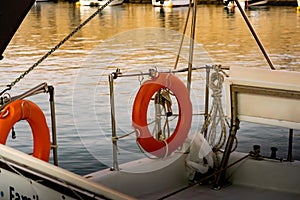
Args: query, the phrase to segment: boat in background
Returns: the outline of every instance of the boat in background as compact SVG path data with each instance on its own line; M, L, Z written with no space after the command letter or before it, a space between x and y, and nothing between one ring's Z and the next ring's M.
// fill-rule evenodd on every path
M75 4L82 6L102 6L108 2L108 0L80 0ZM108 5L113 6L119 5L123 4L124 0L114 0Z
M152 5L155 7L173 7L188 6L190 4L190 0L152 0Z
M56 2L57 4L58 0L36 0L36 3L47 2Z
M83 199L87 200L94 199L218 199L247 199L298 200L300 196L300 161L292 159L293 130L300 130L300 72L280 70L276 70L265 53L263 47L259 45L269 64L271 69L262 69L247 67L224 67L220 65L210 64L195 67L192 59L186 68L162 70L152 68L141 72L141 68L127 73L116 67L108 76L107 84L110 102L102 102L105 106L110 105L111 134L113 166L84 176L80 176L59 167L55 163L57 146L56 140L54 96L53 87L43 83L17 96L11 96L7 93L14 85L9 85L1 92L0 113L0 179L6 181L0 181L0 200L17 199ZM135 83L139 87L132 105L131 124L137 145L145 157L119 165L118 158L118 142L132 133L117 135L116 116L128 116L115 107L115 81L135 77ZM278 159L274 148L270 156L261 156L259 145L254 145L252 150L247 153L236 152L237 140L237 131L244 128L242 122L244 121L289 129L289 148L287 159ZM31 0L17 1L18 0L3 1L0 11L9 23L0 20L1 30L6 30L0 41L0 56L2 54L20 24L35 1ZM15 122L26 119L31 127L34 141L33 156L4 145ZM40 123L45 120L42 110L34 103L25 99L40 93L49 93L52 139L50 143L50 132L47 124ZM191 84L200 85L192 75L195 71L201 71L201 81L205 80L202 90L204 98L190 98ZM206 102L203 113L195 113L192 105L199 105L202 101ZM202 125L200 133L190 123L200 116L202 120L195 120ZM188 39L190 46L184 46L192 56L194 48L194 40ZM50 147L53 151L54 164L49 163ZM35 65L21 75L23 77L34 69ZM253 129L253 134L261 134L260 130ZM148 108L150 108L154 117L148 116ZM58 45L47 54L47 57L56 50ZM75 33L73 32L62 41L66 41ZM223 92L226 97L224 103L221 99ZM196 24L194 20L191 30L195 30ZM247 22L244 11L239 9ZM255 37L256 41L260 44L259 39ZM96 10L94 17L100 11ZM192 11L195 17L196 11ZM226 106L226 112L222 111ZM43 135L38 131L42 130Z
M243 1L239 1L240 5L245 9L251 8L252 7L267 6L268 4L268 0L241 0ZM224 7L230 9L234 9L236 6L235 0L224 0L223 5L224 3Z
M268 5L268 0L246 0L245 3L245 7L246 9L249 8L257 6L264 6Z

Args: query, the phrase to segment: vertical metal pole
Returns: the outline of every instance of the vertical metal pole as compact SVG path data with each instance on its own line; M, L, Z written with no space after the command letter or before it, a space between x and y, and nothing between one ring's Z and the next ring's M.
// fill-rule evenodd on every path
M231 122L230 133L225 149L220 166L219 171L223 171L222 172L218 174L216 181L216 189L220 189L223 185L225 180L226 170L225 170L227 166L231 151L237 131L239 128L239 124L237 108L237 93L236 93L231 84L230 88L231 98L231 104L232 102L231 109Z
M293 160L292 152L293 140L293 129L289 129L289 139L288 148L288 152L287 161L292 162Z
M187 88L189 92L191 88L191 86L192 70L193 58L194 46L195 32L196 24L197 4L197 0L194 0L194 6L192 19L191 36L190 41L189 58L188 69L188 73Z
M112 169L115 170L119 171L118 161L117 154L117 142L116 129L115 112L114 95L114 73L109 75L110 94L110 98L111 112L111 117L112 135L113 153L113 165Z
M52 132L52 142L51 147L53 151L53 157L54 165L58 166L58 155L57 151L58 145L57 146L56 127L55 111L54 96L54 87L52 86L48 86L48 89L50 97L49 99L51 112L51 116Z
M205 96L205 105L204 122L205 124L208 117L209 101L209 92L210 76L210 66L206 66L206 81ZM204 138L208 137L207 136L207 128L204 132Z

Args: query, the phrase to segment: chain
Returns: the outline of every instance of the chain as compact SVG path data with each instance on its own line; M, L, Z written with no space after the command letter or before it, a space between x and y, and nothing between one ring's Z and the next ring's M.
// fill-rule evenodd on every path
M54 47L42 57L35 63L17 78L12 82L9 85L8 84L6 89L0 93L0 95L1 95L8 90L11 90L14 85L15 85L28 74L33 70L43 61L48 57L55 51L59 48L67 41L77 32L84 26L89 22L99 13L113 1L115 0L108 0L104 5L99 8L88 18L76 28L68 35L62 40Z

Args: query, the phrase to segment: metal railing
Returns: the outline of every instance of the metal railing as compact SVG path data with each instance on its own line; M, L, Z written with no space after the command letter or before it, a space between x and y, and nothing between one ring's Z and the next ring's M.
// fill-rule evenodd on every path
M4 97L1 97L1 103L0 110L1 110L7 105L12 102L16 100L24 99L28 97L36 95L42 93L49 93L49 99L51 114L51 126L52 138L51 147L53 155L53 159L54 165L58 166L58 155L57 151L58 147L57 142L56 125L55 112L54 91L54 87L52 86L48 86L47 83L41 83L35 87L19 95L12 97L5 97L5 93L4 95L3 93Z
M117 148L118 150L118 139L123 138L123 136L118 137L117 135L116 128L116 122L115 115L116 117L115 103L114 84L114 80L118 78L130 77L134 77L147 76L153 77L158 73L156 68L150 68L148 72L125 74L123 74L117 67L116 71L108 75L109 86L110 90L110 95L111 117L111 126L112 134L113 156L113 166L110 168L113 170L119 170L118 157ZM190 70L206 70L207 75L209 76L210 72L210 70L217 67L222 67L218 65L206 65L201 67L186 68L175 70L171 70L163 72L161 73L180 73L187 72ZM209 92L208 88L205 92L205 102L207 102L206 106L204 113L201 114L207 117L208 113L208 106ZM125 134L127 135L125 136L129 135L131 134Z

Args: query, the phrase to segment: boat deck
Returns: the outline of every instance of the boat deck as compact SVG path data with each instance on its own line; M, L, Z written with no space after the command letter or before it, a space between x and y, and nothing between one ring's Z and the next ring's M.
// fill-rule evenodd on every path
M195 185L187 190L183 191L175 196L166 199L197 199L201 196L202 199L211 200L227 200L238 199L249 200L258 199L262 199L283 200L281 199L290 200L295 200L300 198L299 194L294 194L283 192L281 192L256 188L241 186L230 186L226 187L221 190L216 190L208 188L208 186L203 186Z
M225 185L219 190L214 190L212 184L196 184L189 186L187 181L184 163L185 157L180 155L178 159L174 157L159 161L155 160L142 159L121 165L121 171L100 171L89 175L89 179L102 184L133 197L139 199L186 199L191 200L195 199L216 200L227 200L238 199L251 200L255 199L260 200L270 199L275 200L300 200L300 195L299 188L300 162L296 161L292 162L282 162L266 159L264 160L246 159L228 169L226 175L230 184ZM234 152L231 156L230 164L244 157L243 153ZM173 165L162 166L158 165L167 162ZM128 170L133 168L131 167L135 165L134 172ZM158 168L155 171L151 171L151 168Z
M220 190L214 190L211 186L207 185L201 185L197 184L197 185L192 186L187 189L167 197L168 194L162 194L162 197L148 195L140 198L143 199L165 199L170 200L187 199L192 200L196 199L215 200L231 200L236 199L251 200L255 199L258 200L262 199L263 200L267 199L278 200L300 200L300 195L298 194L283 192L279 191L262 189L258 188L249 187L238 185L232 185L225 187Z

